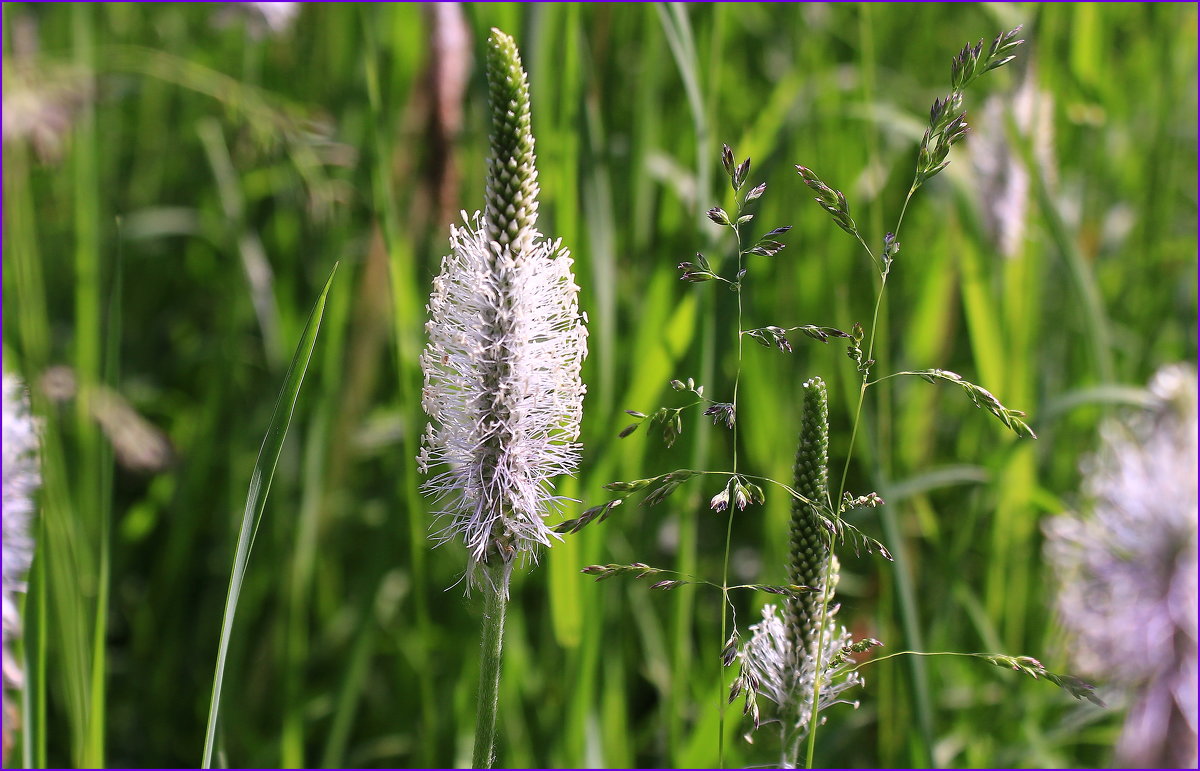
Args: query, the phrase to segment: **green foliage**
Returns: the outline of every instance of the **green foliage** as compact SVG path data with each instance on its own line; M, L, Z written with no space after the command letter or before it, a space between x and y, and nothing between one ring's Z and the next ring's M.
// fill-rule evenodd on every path
M658 426L618 440L625 408L678 407L695 397L667 385L682 372L711 388L733 370L733 341L712 334L730 297L726 282L681 283L676 265L699 251L727 278L730 233L702 216L714 204L734 213L732 180L717 163L721 138L755 160L738 194L753 202L752 236L787 221L786 249L770 258L752 255L744 327L844 329L871 317L877 273L816 205L791 164L805 163L849 197L854 221L882 262L879 239L909 186L948 51L985 33L1024 24L1019 58L970 85L971 131L908 208L881 324L872 377L933 366L960 373L1030 414L1040 441L1021 440L947 390L904 376L872 386L863 421L892 429L847 441L859 378L840 347L748 345L736 421L745 469L789 480L802 381L819 375L829 384L832 457L850 459L845 488L877 491L890 505L844 513L845 525L888 546L898 570L842 549L841 621L897 649L1029 651L1057 673L1069 669L1048 611L1037 518L1067 507L1078 490L1078 461L1119 386L1144 383L1161 362L1195 359L1195 7L1183 4L645 6L552 4L466 6L460 119L434 116L430 82L459 56L432 34L437 14L415 5L305 5L288 33L247 38L241 15L215 20L216 6L116 4L88 7L5 5L5 89L37 73L62 74L42 94L74 89L81 30L94 37L94 131L62 135L57 159L5 136L3 330L6 362L25 375L55 451L46 472L42 542L75 542L31 577L25 614L34 689L31 712L42 699L44 765L187 766L196 763L232 553L250 476L289 353L269 351L255 299L273 298L281 341L296 340L334 261L343 260L254 549L229 654L219 759L236 766L439 767L468 764L475 709L477 614L455 597L463 551L428 548L428 518L414 465L422 425L419 364L425 299L453 218L483 201L489 148L485 42L493 25L521 41L538 143L541 224L571 247L590 325L583 477L562 487L564 525L598 503L610 520L563 539L528 579L516 570L508 619L497 766L713 766L716 719L706 701L725 642L712 589L690 584L648 597L649 580L593 582L577 571L589 564L644 562L677 571L664 578L720 575L723 526L707 505L728 480L690 479L659 507L611 503L603 484L717 466L734 438L697 408L684 411L674 447L664 448ZM924 670L908 661L871 664L859 711L821 727L815 762L820 766L1107 766L1119 716L973 659L946 659ZM177 461L156 472L132 471L104 457L108 441L77 403L51 404L37 385L45 368L112 348L119 356L110 384L170 440ZM731 584L784 584L792 496L763 485L767 501L740 514L732 535ZM1030 184L1015 253L1003 258L985 215L992 205L967 153L986 136L1007 141ZM748 746L727 720L728 767L776 762L762 741ZM93 646L100 552L109 558L109 603L98 659ZM1008 114L1024 88L1052 96L1041 124ZM219 185L200 126L215 122L233 177ZM743 626L770 597L749 591L731 594ZM258 243L269 273L249 273L241 247ZM125 267L121 301L106 311L118 260ZM989 95L1002 103L997 124L981 122ZM107 687L94 710L92 661ZM222 193L233 190L244 208L231 218ZM80 231L75 218L90 211L97 227ZM78 271L78 249L96 270ZM39 46L23 45L32 21Z

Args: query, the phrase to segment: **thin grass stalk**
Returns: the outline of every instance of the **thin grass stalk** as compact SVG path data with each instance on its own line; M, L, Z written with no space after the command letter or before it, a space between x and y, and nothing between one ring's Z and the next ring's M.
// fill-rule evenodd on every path
M306 626L317 545L320 512L323 500L325 478L322 468L328 441L330 419L327 399L318 409L306 441L301 501L295 527L294 549L286 590L286 614L282 656L285 662L285 682L283 688L285 707L280 735L280 755L282 766L290 768L305 768L304 750L305 746L304 674L309 648Z
M907 552L894 516L887 507L880 516L894 559L900 602L901 622L906 640L916 648L922 647L916 602L916 594L908 568ZM918 656L909 661L916 691L917 709L922 735L926 741L922 748L926 755L926 765L932 764L928 748L932 738L931 704L925 665ZM869 374L864 373L861 378L848 447L838 487L837 496L830 500L840 500L847 488L848 472L860 426L867 390L870 385ZM885 299L888 277L886 272L882 277L877 294L870 328L867 359L873 358L879 320L886 307ZM806 765L811 768L814 760L816 723L809 734ZM914 190L910 190L900 214L895 232L898 237L906 208ZM820 615L825 616L824 604ZM880 402L885 397L881 393Z
M321 758L321 768L336 768L348 766L346 751L357 710L357 704L366 681L371 658L374 652L374 610L379 586L361 599L356 608L358 619L353 637L354 641L347 659L341 687L335 697L333 713Z
M227 226L225 232L229 247L236 250L240 259L247 290L259 325L268 370L273 373L280 371L286 360L286 350L281 338L281 319L275 299L273 272L261 240L247 223L246 206L241 185L220 123L215 117L198 121L197 130L215 183Z
M87 606L79 590L84 576L94 575L94 567L89 561L93 554L86 550L78 512L71 499L62 433L56 421L49 420L43 425L42 446L42 465L43 479L41 515L45 540L38 548L47 558L47 573L49 641L53 652L49 669L57 675L56 684L61 684L67 711L70 736L69 751L73 764L83 765L80 759L87 750L87 712L90 701L88 689L90 681L88 672L90 633ZM52 414L44 403L38 414Z
M973 52L968 44L952 63L952 92L945 100L936 100L930 113L930 126L921 143L917 161L917 170L906 196L893 232L885 237L883 251L878 259L854 226L847 227L848 215L843 204L841 212L847 220L838 224L859 241L875 266L880 268L880 282L870 328L866 356L859 359L861 380L851 433L850 450L846 457L837 500L844 494L850 459L860 423L875 348L878 328L893 256L899 251L900 235L905 214L915 192L949 163L946 159L950 148L966 134L965 114L954 117L962 107L962 92L975 78L1012 60L1011 51L1024 41L1011 42L1019 31L1020 27L997 37L987 55L981 59L982 40ZM916 632L915 615L915 595L905 589L909 579L902 569L900 579L906 632ZM815 750L818 704L821 683L819 675L815 680L806 763L811 767ZM820 193L827 188L802 167L797 167L809 186ZM821 612L822 629L828 614L828 593L823 592ZM925 748L928 753L928 737L932 732L926 715L921 715L922 728L927 738ZM835 557L831 549L826 575L832 573ZM822 652L819 647L815 654L817 670L820 674ZM1018 421L1028 436L1034 435L1027 425ZM835 524L841 517L840 509L834 508ZM826 209L837 218L836 209ZM924 679L917 677L919 689Z
M111 577L112 508L114 473L114 448L109 442L99 442L96 451L100 489L97 502L99 516L97 582L97 595L92 640L91 683L91 708L93 719L91 726L93 753L102 759L104 755L106 719L107 636ZM119 218L117 224L117 252L105 315L102 382L110 389L116 390L120 374L120 342L122 338L122 316L124 281Z
M72 156L75 241L75 275L74 364L76 376L84 386L75 402L76 460L73 471L77 478L76 505L83 520L82 536L90 542L79 547L94 552L94 563L80 577L97 600L90 610L92 625L90 642L79 641L89 647L81 672L87 683L81 683L86 710L81 717L78 761L82 766L100 767L104 766L104 673L107 597L107 569L106 516L103 447L97 427L92 418L87 387L100 381L102 361L101 261L99 223L99 171L95 109L89 102L83 105L77 119ZM73 6L71 29L75 63L85 72L95 72L95 10L85 5Z
M42 270L31 197L28 148L20 142L4 147L5 248L8 256L4 269L21 301L17 306L17 336L20 341L26 370L34 373L43 370L48 357L49 327ZM22 759L25 767L44 768L47 764L47 732L46 725L48 684L46 678L50 635L49 631L48 600L51 591L46 552L42 549L37 551L30 571L26 610L35 609L26 619L26 654L33 663L26 671L30 674L22 699ZM46 516L36 518L36 543L45 544L49 539ZM38 393L34 388L32 396L36 406Z
M919 616L908 557L893 508L887 506L879 513L887 543L893 544L894 569L899 599L899 612L904 635L910 647L924 648L919 621ZM932 766L934 761L928 749L933 746L932 707L927 670L924 660L914 656L907 661L914 688L914 705L922 738L920 749L922 756L921 765ZM858 37L860 42L863 104L874 112L876 104L876 54L872 3L861 2L858 9ZM892 480L891 398L886 387L881 389L876 399L878 435L873 454L875 465L873 476L878 480ZM864 126L869 170L880 168L879 135L879 121L872 119ZM878 233L883 231L882 195L871 196L868 207L869 232ZM888 301L881 287L877 313L882 318L883 334L886 338L888 325ZM886 710L882 719L900 723L904 719L898 710ZM890 372L888 355L880 350L880 368ZM852 441L848 448L847 460L855 452ZM845 489L845 477L843 473L839 492ZM885 489L884 497L890 499Z
M729 566L735 506L729 506L722 566L721 590L722 594L722 610L720 640L723 645L728 637L727 616L732 607L729 597ZM736 285L736 342L737 362L731 402L733 414L737 416L738 404L738 393L742 371L743 353L743 280L739 278ZM727 706L725 676L725 662L719 660L718 676L719 692L718 765L724 767L724 725ZM735 421L732 428L732 471L735 476L738 472L738 432L741 421ZM744 257L741 230L740 226L733 228L737 247L737 275L742 276Z
M839 485L837 497L830 500L840 500L845 490L851 457L861 420L870 374L863 371L853 419L849 443ZM818 722L817 717L821 680L820 675L822 664L822 645L818 644L814 656L818 675L814 680L814 690L812 700L805 764L808 769L813 767ZM888 272L882 273L871 321L866 359L872 359L876 340L876 334L880 312L887 284ZM820 606L820 628L823 630L828 613L829 593L822 591ZM904 212L915 188L908 192L895 232L898 236ZM827 578L832 570L835 556L831 548L824 574ZM875 255L860 237L859 241L875 263ZM834 506L835 521L840 520L840 511Z
M47 693L46 680L47 667L45 559L36 555L31 569L29 589L24 610L25 633L24 637L27 681L22 692L22 763L25 768L46 768L46 741L47 737L46 720ZM44 529L39 518L36 539L44 539Z

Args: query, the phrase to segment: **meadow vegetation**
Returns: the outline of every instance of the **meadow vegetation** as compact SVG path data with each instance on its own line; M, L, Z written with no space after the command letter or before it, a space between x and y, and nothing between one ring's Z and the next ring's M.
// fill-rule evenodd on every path
M1185 4L647 4L309 5L285 22L233 5L4 5L4 367L24 376L43 426L37 550L24 603L25 714L8 766L193 766L200 762L231 567L281 388L301 387L288 370L317 303L324 313L243 575L213 745L215 766L453 766L471 762L482 604L462 599L467 550L455 542L432 548L432 504L421 495L422 369L427 299L460 211L481 208L489 140L485 39L493 26L513 35L528 73L540 188L539 228L570 249L588 334L579 472L555 490L569 499L551 527L612 499L607 483L738 463L767 478L791 481L808 380L827 386L831 483L887 502L846 511L846 522L894 558L840 547L839 625L887 647L853 654L859 664L896 650L1021 653L1068 673L1070 650L1057 624L1041 523L1078 504L1081 459L1096 447L1102 419L1148 400L1145 384L1162 364L1196 359L1196 6ZM682 583L663 594L649 581L593 581L584 567L638 563L733 584L788 585L793 496L767 492L761 505L715 511L709 483L683 485L656 506L632 497L512 571L497 719L497 766L714 766L776 764L779 746L746 741L739 708L717 709L736 673L721 666L733 609L743 634L772 596ZM974 658L899 657L866 665L857 709L830 711L813 749L814 766L1098 766L1110 762L1123 707L1096 682L1110 709ZM965 105L970 130L950 152L950 164L906 203L933 99L946 96L950 60L961 45L1022 25L1018 58L970 86ZM752 273L738 304L722 281L681 282L679 264L740 250L707 210L739 211L742 197L721 165L723 143L752 164L754 234L787 223L786 249L743 255ZM735 434L695 409L627 433L632 411L684 407L694 386L733 382L739 371ZM872 374L927 371L873 383L859 407L865 377L836 334L873 321ZM821 209L813 180L844 193L874 260ZM892 255L881 240L903 209L902 251ZM987 387L1009 420L950 375ZM877 310L880 258L897 259ZM771 329L796 325L786 354ZM761 331L740 351L734 329Z

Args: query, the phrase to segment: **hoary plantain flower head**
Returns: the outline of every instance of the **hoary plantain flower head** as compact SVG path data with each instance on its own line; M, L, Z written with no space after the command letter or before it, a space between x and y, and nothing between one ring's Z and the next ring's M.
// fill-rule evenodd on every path
M836 622L837 605L829 605L822 625L817 617L809 619L810 628L804 630L812 641L810 649L798 648L799 635L789 625L788 613L769 603L762 609L762 620L750 627L751 639L739 650L740 671L733 687L734 696L746 691L746 712L751 715L756 727L762 722L757 697L762 695L775 705L772 711L778 721L787 721L795 731L788 731L794 741L806 735L813 712L812 699L816 692L818 714L830 706L841 703L857 707L859 703L842 698L843 691L864 683L847 652L852 649L853 641L848 631ZM831 595L838 581L837 561L834 557L834 570L828 583Z
M1150 384L1151 407L1127 423L1110 422L1103 427L1099 452L1084 466L1083 488L1086 514L1067 514L1051 519L1046 526L1046 553L1059 581L1057 610L1071 641L1070 651L1081 671L1110 683L1129 696L1129 712L1117 749L1117 762L1133 767L1196 766L1197 756L1197 373L1190 366L1178 365L1161 369Z
M495 29L489 38L487 64L492 120L485 209L451 230L451 253L444 258L428 304L427 345L420 360L424 374L423 407L430 418L417 462L422 473L429 474L423 490L436 500L443 525L437 536L442 540L461 539L469 551L472 580L478 564L508 565L519 555L536 556L537 547L549 544L552 533L543 520L561 499L553 488L556 477L575 472L579 457L578 436L585 390L579 372L586 353L586 332L578 305L571 257L560 241L548 241L536 229L538 192L527 80L513 39Z

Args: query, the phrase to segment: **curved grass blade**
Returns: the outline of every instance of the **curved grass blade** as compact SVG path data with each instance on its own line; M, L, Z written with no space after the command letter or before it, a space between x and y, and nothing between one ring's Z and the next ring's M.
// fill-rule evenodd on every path
M327 296L337 269L336 263L324 288L313 308L276 402L273 415L262 444L252 475L234 559L223 619L206 731L202 768L211 768L224 671L234 619L251 547L260 522L275 469L313 350L323 315Z

